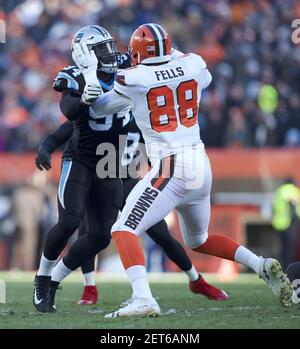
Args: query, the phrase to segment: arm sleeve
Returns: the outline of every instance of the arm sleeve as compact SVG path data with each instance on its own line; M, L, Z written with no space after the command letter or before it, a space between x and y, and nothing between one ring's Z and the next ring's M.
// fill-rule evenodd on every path
M82 114L87 110L88 106L85 105L81 103L81 97L79 94L75 93L71 90L63 90L62 95L60 103L60 108L62 112L66 117L67 119L71 121L79 119Z
M99 115L103 115L116 113L121 111L126 108L133 108L133 103L130 97L127 97L114 89L110 91L99 96L98 98L92 105L93 110Z
M73 126L71 122L66 122L60 126L52 133L45 138L41 143L39 147L39 149L43 149L51 154L61 145L67 141L71 136L73 132Z

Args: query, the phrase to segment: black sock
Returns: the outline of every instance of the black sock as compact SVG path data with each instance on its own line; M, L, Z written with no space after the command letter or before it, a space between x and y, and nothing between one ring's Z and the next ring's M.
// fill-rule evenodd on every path
M181 244L177 240L173 238L168 229L166 222L163 220L158 223L149 229L148 229L147 233L158 245L162 247L164 251L170 260L174 262L181 270L186 271L190 270L192 267L192 263Z

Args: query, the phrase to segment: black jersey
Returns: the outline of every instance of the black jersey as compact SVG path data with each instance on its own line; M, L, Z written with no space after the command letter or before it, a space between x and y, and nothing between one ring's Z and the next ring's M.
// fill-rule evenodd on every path
M124 179L132 177L137 179L138 175L138 168L137 163L143 163L147 161L146 148L145 150L144 140L141 132L137 126L134 118L131 118L127 130L128 131L125 142L120 141L120 149L117 160L117 166L121 169L118 172L120 177ZM55 131L44 138L39 147L48 153L52 154L54 151L72 138L74 131L71 121L67 121L58 127Z
M74 131L71 137L68 141L63 154L64 157L70 157L83 163L94 170L97 163L103 156L108 154L96 155L98 146L104 143L110 143L118 153L119 149L119 136L123 134L127 134L127 130L131 117L131 112L129 107L118 113L98 116L91 107L80 104L80 98L83 92L85 84L84 78L79 69L75 66L69 66L60 71L54 81L53 89L62 93L61 107L62 111L68 119L72 121ZM110 91L113 87L115 79L115 74L111 74L111 79L107 82L99 80L104 92ZM120 68L124 69L131 65L129 55L122 55Z
M146 163L149 164L146 152L145 143L142 134L135 121L133 116L128 127L127 139L123 153L122 151L121 164L121 175L123 179L128 178L132 178L130 177L136 178L139 176L139 172L140 166Z
M137 152L141 144L144 144L144 140L142 134L135 121L133 117L130 122L128 127L127 140L123 154L121 161L121 165L125 167L131 164L133 160L137 155Z

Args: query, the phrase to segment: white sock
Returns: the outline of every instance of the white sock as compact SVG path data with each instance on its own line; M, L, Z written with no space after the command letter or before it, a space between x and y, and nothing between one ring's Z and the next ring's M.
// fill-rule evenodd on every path
M150 299L153 298L148 281L147 276L146 269L145 267L140 265L129 267L126 271L132 286L133 292L133 297L136 298L146 298Z
M37 275L40 276L40 275L45 276L51 276L53 268L54 268L58 260L49 260L42 254L40 261L39 269L38 270Z
M83 274L84 278L84 286L94 286L96 285L95 280L95 272L94 271L87 273Z
M253 270L258 274L259 274L259 268L261 261L260 257L255 254L243 246L241 246L236 250L235 257L235 261L242 264L247 266Z
M199 274L193 265L192 264L192 268L189 270L184 272L187 274L187 275L190 281L193 281L191 282L198 280L199 278Z
M73 270L69 269L64 263L63 260L60 260L53 270L51 280L53 281L60 282L70 274Z

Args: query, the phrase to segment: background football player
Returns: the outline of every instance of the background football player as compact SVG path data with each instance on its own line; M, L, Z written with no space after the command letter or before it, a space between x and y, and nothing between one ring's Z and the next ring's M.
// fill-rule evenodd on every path
M130 42L131 56L135 69L119 71L113 91L100 95L92 105L96 113L116 112L127 106L132 108L136 122L144 137L148 155L153 165L152 169L132 190L118 220L113 226L112 236L133 289L133 300L126 306L106 316L111 317L156 315L160 313L160 309L150 290L147 278L144 255L138 236L159 221L174 209L178 211L182 235L187 246L196 252L212 255L231 260L246 265L258 274L271 288L285 306L290 306L292 289L289 281L277 260L257 256L248 249L223 235L208 235L210 215L210 197L212 178L210 163L201 140L198 119L198 111L201 93L210 83L212 78L203 59L195 54L179 54L178 57L171 58L171 41L167 32L160 25L149 23L141 26L133 33ZM139 208L146 195L149 203L146 209ZM80 45L76 45L75 50L82 51L79 57L90 54L83 51Z

